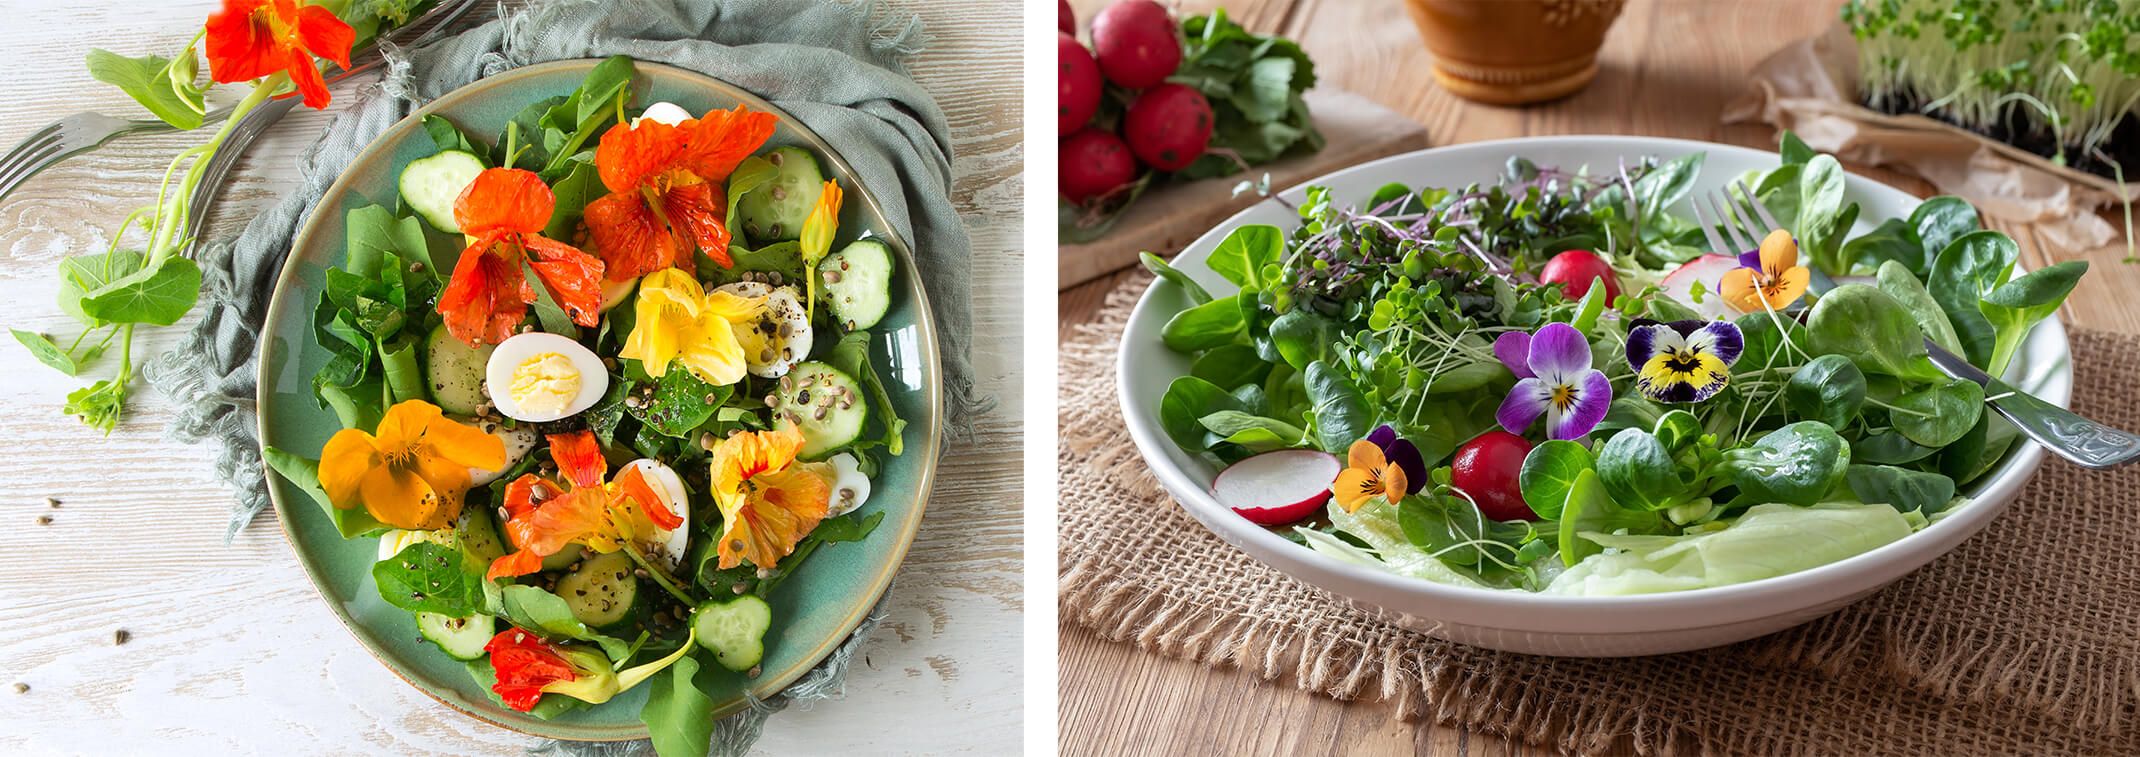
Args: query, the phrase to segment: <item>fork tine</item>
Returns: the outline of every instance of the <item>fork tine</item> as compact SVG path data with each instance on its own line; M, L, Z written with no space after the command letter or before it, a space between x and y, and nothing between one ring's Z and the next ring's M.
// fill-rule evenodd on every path
M1735 212L1731 210L1732 206L1728 198L1721 194L1709 196L1713 212L1721 219L1719 225L1729 240L1732 252L1727 254L1736 255L1755 246L1742 239Z
M7 168L21 161L24 157L41 151L59 139L56 133L59 124L55 123L30 135L18 143L5 154L0 156L0 175L4 175Z
M50 139L32 149L17 153L12 153L4 159L0 159L0 197L4 197L13 188L54 162L61 151L61 146L56 139Z
M1697 221L1709 243L1714 254L1736 254L1729 251L1723 239L1709 220L1705 217L1699 197L1697 196L1689 203L1692 208Z
M1742 179L1735 182L1745 202L1758 216L1765 225L1765 230L1773 230L1784 228L1747 187Z

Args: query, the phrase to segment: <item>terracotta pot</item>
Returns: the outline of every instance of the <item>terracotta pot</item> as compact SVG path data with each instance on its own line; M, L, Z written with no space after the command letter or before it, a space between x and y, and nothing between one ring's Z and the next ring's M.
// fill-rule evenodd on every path
M1585 86L1597 73L1596 55L1609 28L1622 10L1625 0L1406 0L1406 6L1433 57L1432 74L1439 85L1455 95L1479 102L1508 105L1531 103L1565 96Z

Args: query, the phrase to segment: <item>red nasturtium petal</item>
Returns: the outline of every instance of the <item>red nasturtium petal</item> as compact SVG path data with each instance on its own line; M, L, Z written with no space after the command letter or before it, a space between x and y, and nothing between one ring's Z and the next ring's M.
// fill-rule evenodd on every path
M535 299L535 293L525 280L521 262L509 247L480 239L463 252L446 287L441 292L436 309L443 317L449 333L467 344L494 344L505 340L525 317L528 303Z
M204 52L208 59L212 80L221 83L233 83L252 80L283 69L284 61L265 25L256 23L254 15L268 0L225 0L222 9L210 15L205 24Z
M615 479L625 496L639 503L640 508L654 525L666 530L674 530L683 524L682 518L667 506L660 495L655 492L638 467L628 467Z
M668 228L664 227L637 191L611 193L586 205L584 218L596 249L604 261L606 277L612 281L622 281L669 267L677 256L679 242Z
M542 695L544 687L557 682L568 682L577 679L577 672L561 655L534 636L518 628L509 628L494 637L485 647L496 676L492 689L511 708L525 712L534 708Z
M533 257L529 265L552 293L558 304L576 324L589 327L598 326L603 295L601 289L605 265L601 260L570 245L533 234L525 234L518 237Z
M629 192L639 188L653 177L676 165L687 144L688 135L676 126L650 120L644 120L635 125L613 128L604 133L596 148L596 167L604 186L612 192Z
M350 53L355 37L354 30L327 8L314 5L307 5L296 8L295 21L297 40L307 53L329 60L346 69L351 68Z
M753 112L741 104L731 111L711 111L701 118L681 125L689 133L680 166L708 182L717 183L724 181L742 161L758 149L773 133L778 118L771 113Z
M548 224L555 207L555 195L536 173L522 169L490 168L479 173L457 198L454 207L455 219L464 233L479 237L490 236L494 231L530 234L541 232Z
M550 452L562 475L577 488L595 487L600 485L607 469L607 463L592 432L585 429L569 433L549 435Z
M674 185L661 195L665 214L677 232L692 239L700 249L725 269L733 266L727 251L731 234L725 225L726 197L719 184L709 182ZM675 267L694 272L696 265L687 249L679 245L675 252Z

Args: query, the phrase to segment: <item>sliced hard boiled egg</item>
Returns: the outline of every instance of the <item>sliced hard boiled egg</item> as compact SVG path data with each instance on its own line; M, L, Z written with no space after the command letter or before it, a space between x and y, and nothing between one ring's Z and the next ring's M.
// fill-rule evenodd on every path
M477 428L503 441L506 453L506 463L495 470L469 469L471 486L485 486L497 480L507 470L512 468L527 456L538 440L537 435L531 427L523 426L509 427L496 419L468 418L454 416L452 420Z
M792 286L775 287L759 282L737 282L719 287L715 290L744 297L765 298L764 307L752 320L739 326L736 335L750 373L761 378L775 378L785 375L798 363L806 359L813 347L813 334L808 312Z
M660 558L667 568L674 572L684 565L690 527L690 511L687 494L680 477L671 467L652 459L642 458L631 462L618 472L620 476L625 469L637 469L657 495L665 501L661 503L682 520L674 530L660 530L656 533L644 535L637 539L648 554Z
M636 126L642 121L651 120L673 126L694 118L690 113L683 108L670 102L663 101L654 103L646 108L641 115L633 120L632 125Z
M486 387L497 410L507 417L527 422L548 422L571 416L588 409L607 392L609 375L597 355L577 342L560 335L541 332L516 334L497 345L486 367Z
M871 492L871 483L868 477L861 472L859 459L851 453L840 453L826 460L834 467L835 475L827 517L836 517L853 511L867 500Z

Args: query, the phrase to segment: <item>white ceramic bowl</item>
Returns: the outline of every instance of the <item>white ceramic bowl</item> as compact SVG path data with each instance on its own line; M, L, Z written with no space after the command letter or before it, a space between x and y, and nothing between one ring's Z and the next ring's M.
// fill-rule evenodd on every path
M1485 590L1432 583L1331 559L1243 519L1213 499L1209 489L1216 471L1177 448L1160 428L1157 407L1168 383L1189 372L1189 360L1163 346L1158 333L1165 322L1190 303L1178 287L1155 286L1144 294L1127 324L1120 350L1119 389L1129 432L1159 480L1181 505L1208 528L1259 561L1411 629L1457 642L1513 652L1567 656L1631 656L1703 649L1752 638L1813 620L1854 602L1943 554L1990 523L2017 494L2040 462L2044 450L2024 441L1968 493L1974 501L1920 531L1873 551L1807 571L1726 587L1636 596L1574 597ZM1542 165L1612 171L1619 159L1653 155L1666 159L1706 150L1707 157L1693 196L1714 191L1748 170L1775 167L1775 153L1694 141L1618 136L1567 136L1494 141L1431 149L1372 161L1304 183L1331 187L1344 202L1361 202L1387 182L1448 187L1495 180L1508 156L1519 155ZM2065 407L2072 389L2068 344L2062 325L2050 318L2027 338L2009 380L2048 401ZM1217 294L1236 290L1206 266L1205 258L1234 226L1259 223L1290 229L1299 223L1296 214L1268 200L1240 213L1192 243L1173 264ZM1862 205L1855 235L1887 218L1907 216L1920 201L1905 192L1856 175L1847 176L1847 199ZM1304 200L1300 186L1282 193L1292 203ZM1673 212L1688 215L1684 202Z

